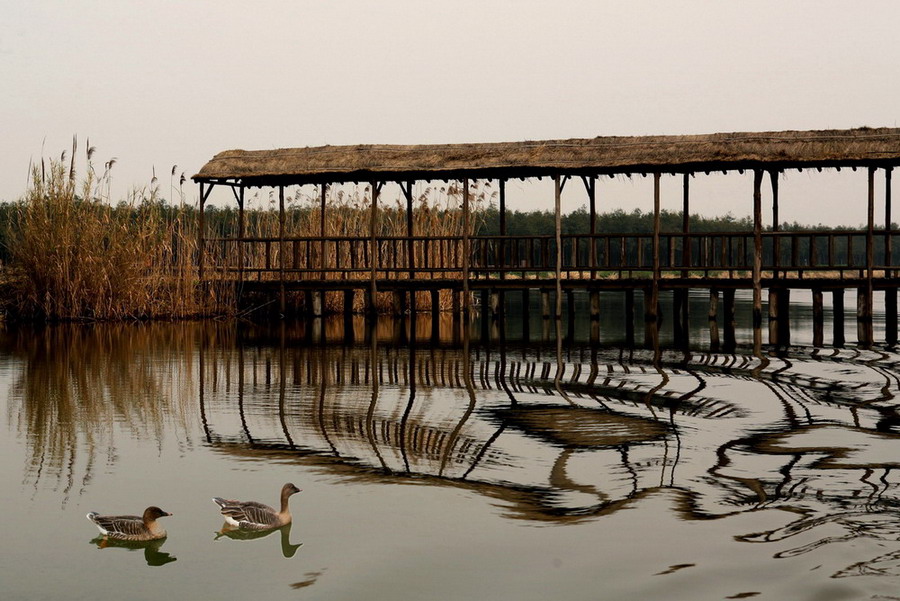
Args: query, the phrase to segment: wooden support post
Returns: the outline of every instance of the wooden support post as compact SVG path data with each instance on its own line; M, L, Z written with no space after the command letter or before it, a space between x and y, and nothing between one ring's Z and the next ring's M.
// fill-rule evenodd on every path
M326 245L325 238L326 216L326 185L322 183L320 193L320 209L319 232L320 239L319 248L319 264L321 270L319 276L323 282L326 278ZM339 251L336 247L336 262Z
M824 310L823 293L820 288L814 288L812 291L813 329L813 346L821 348L824 344L824 338L823 334L824 326Z
M888 267L892 266L893 247L892 236L892 176L892 166L885 168L885 228L884 251L884 265ZM885 269L884 278L892 278L892 270Z
M689 188L690 174L686 172L683 176L683 199L682 222L683 239L682 246L682 277L689 278L692 258L691 253L690 224L689 200L690 198Z
M874 311L874 217L875 195L874 184L876 167L870 167L868 170L868 200L867 213L868 217L866 243L866 293L865 297L867 304L864 311L866 318L866 345L873 343L873 327L872 318Z
M471 302L469 286L469 276L471 253L470 226L469 187L469 181L467 178L462 180L463 190L463 263L462 267L463 287L463 312L467 323L471 310Z
M659 315L658 307L659 303L659 281L661 276L660 263L660 232L661 228L660 193L660 184L661 174L658 172L654 174L654 206L652 248L652 260L653 278L650 298L648 304L650 312L644 311L648 314L648 319L652 317L653 324L658 327L657 323Z
M590 241L589 248L590 256L589 260L590 276L591 279L596 279L597 275L596 271L597 263L596 232L596 223L597 219L596 210L596 185L597 177L582 177L588 195L589 203L589 227Z
M723 291L723 314L724 336L724 351L733 353L736 348L736 319L735 288L728 288Z
M406 212L407 258L408 276L411 281L416 278L416 272L413 233L414 228L413 219L413 203L412 192L413 182L409 181L401 185L401 189L406 199ZM410 301L411 309L415 307L414 297L415 292L411 291L411 297Z
M282 319L286 313L286 297L285 274L285 257L286 253L285 246L285 209L284 186L280 184L279 189L279 259L278 263L279 267L279 306Z
M718 351L720 344L719 331L717 317L718 319L719 290L712 287L709 291L708 323L710 334L710 346L714 353Z
M239 209L238 214L239 219L238 228L238 281L242 284L244 280L245 259L244 252L244 240L246 231L245 222L245 189L243 185L239 186L238 200L238 205Z
M201 181L199 185L200 189L198 224L198 280L203 284L205 273L205 244L206 238L205 215L205 204L215 184L206 184Z
M762 306L762 291L761 282L762 260L762 220L761 197L761 187L763 176L763 170L755 169L754 174L753 206L754 240L754 257L752 273L753 293L753 302L752 317L754 336L754 348L758 349L761 344Z
M561 279L562 257L561 220L561 200L562 184L560 176L558 175L554 177L555 195L555 231L556 251L555 274L556 296L555 319L560 320L562 315L562 296Z
M501 238L499 246L499 253L500 279L506 279L506 269L507 265L506 254L507 250L506 245L507 228L506 215L506 179L500 179L498 183L499 185L499 231Z
M370 265L370 279L369 288L366 301L366 310L370 317L377 314L376 300L377 296L377 271L378 259L377 222L377 202L381 184L373 180L370 182L371 190L370 233L370 251L369 255Z
M844 305L844 288L838 288L833 291L833 346L837 347L841 347L845 344Z
M772 213L773 223L772 230L777 233L779 230L779 182L779 173L776 169L769 172L771 183L773 197L772 202ZM776 235L773 240L773 263L774 267L773 274L775 279L779 278L780 248L780 238Z
M590 312L590 343L595 344L599 343L600 333L600 294L598 290L592 290L589 292Z

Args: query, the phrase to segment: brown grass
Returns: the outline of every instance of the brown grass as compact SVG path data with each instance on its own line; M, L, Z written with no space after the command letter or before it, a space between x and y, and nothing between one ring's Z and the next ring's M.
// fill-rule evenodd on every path
M125 202L111 207L104 197L104 189L108 190L109 171L113 161L108 162L105 172L98 178L90 161L93 149L88 148L86 173L80 181L76 178L74 157L67 166L64 154L59 160L43 161L33 169L31 183L24 197L16 206L8 226L10 262L6 270L8 294L7 309L10 314L21 319L58 320L109 320L184 317L223 310L227 303L221 294L197 294L195 261L196 243L195 219L185 210L168 208L158 201L153 181L149 190L134 190Z

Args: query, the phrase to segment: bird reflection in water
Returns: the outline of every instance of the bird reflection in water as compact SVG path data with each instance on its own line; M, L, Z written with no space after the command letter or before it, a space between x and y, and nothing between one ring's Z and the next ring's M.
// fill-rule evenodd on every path
M165 565L178 559L166 552L160 551L162 545L165 543L166 539L159 539L148 541L125 541L113 539L100 535L91 540L90 543L97 546L98 549L116 548L131 551L143 550L145 560L148 566L156 567Z
M279 532L282 555L286 558L292 558L303 543L294 544L290 543L290 534L292 526L290 523L280 528L265 530L247 530L238 528L231 526L226 523L222 527L215 535L215 540L226 538L239 541L248 541L267 537L275 532Z

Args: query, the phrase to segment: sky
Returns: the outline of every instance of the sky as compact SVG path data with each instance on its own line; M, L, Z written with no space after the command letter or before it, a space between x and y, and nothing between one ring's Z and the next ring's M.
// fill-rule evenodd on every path
M720 0L640 1L443 1L234 1L80 0L76 2L2 0L0 31L0 200L17 200L25 191L31 162L59 155L77 134L82 154L87 138L96 149L95 166L115 157L111 189L112 200L124 199L129 189L147 186L155 169L164 197L172 190L171 171L191 177L219 150L378 143L391 144L493 142L623 135L686 134L897 126L900 119L900 45L896 41L900 2L869 0L857 7L831 0L726 2ZM780 213L783 220L830 224L857 224L865 220L865 175L846 171L787 173L781 187ZM695 178L692 182L692 213L747 215L751 209L752 180L738 174ZM603 180L598 189L599 209L652 209L652 178ZM547 182L509 182L510 209L553 209L552 185ZM663 209L680 210L680 178L663 178ZM564 212L586 204L583 188L567 186L563 200ZM187 184L186 200L196 202L196 185Z

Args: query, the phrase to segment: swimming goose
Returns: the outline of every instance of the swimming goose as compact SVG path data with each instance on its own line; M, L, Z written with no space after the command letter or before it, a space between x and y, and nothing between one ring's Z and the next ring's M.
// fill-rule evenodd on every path
M244 502L224 499L217 497L212 499L220 508L222 514L229 525L246 530L266 530L280 527L290 523L292 519L288 504L290 496L301 491L291 483L286 483L282 488L280 497L281 509L277 511L268 505L252 501Z
M144 511L142 516L102 516L95 512L88 513L86 517L95 524L103 535L112 539L128 541L147 541L165 538L167 534L166 530L157 522L158 518L173 515L155 506L150 506Z

